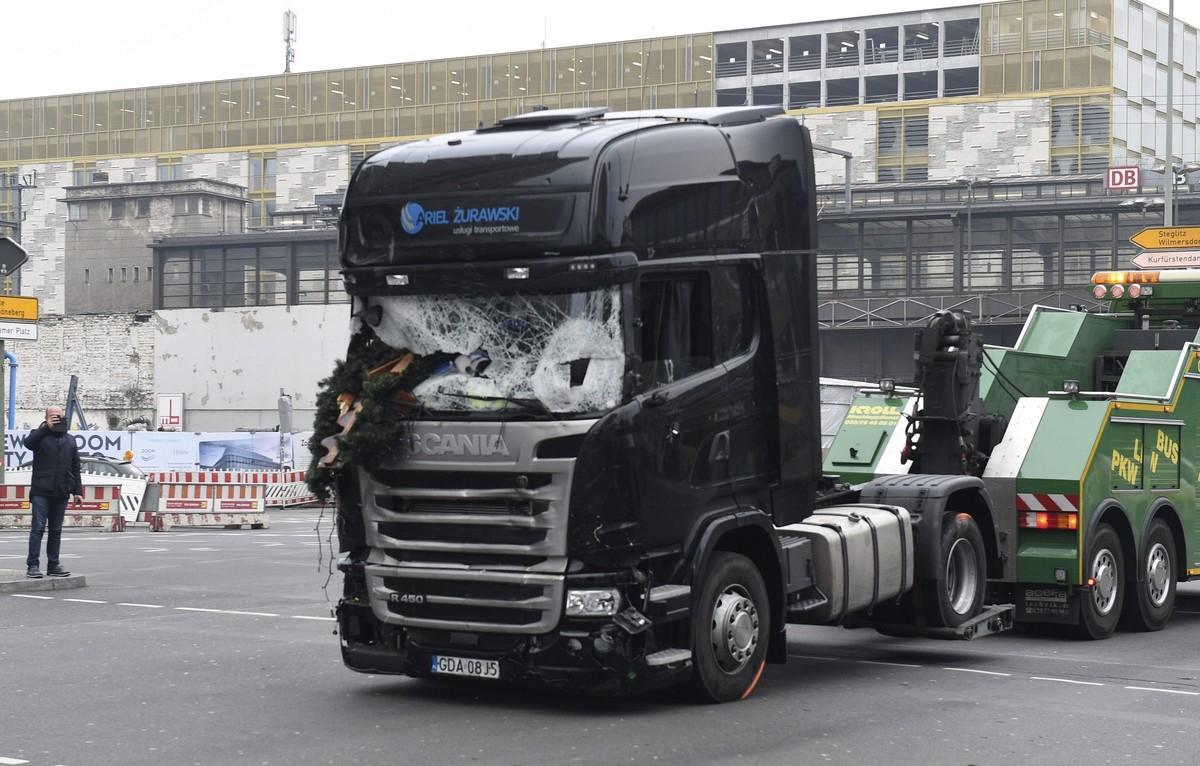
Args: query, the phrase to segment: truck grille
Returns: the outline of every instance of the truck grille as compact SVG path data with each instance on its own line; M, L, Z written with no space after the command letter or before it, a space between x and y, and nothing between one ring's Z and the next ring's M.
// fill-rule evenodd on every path
M564 581L561 575L490 571L424 570L373 565L366 566L372 608L381 620L401 624L407 627L500 633L545 633L553 629L560 616L564 593Z
M503 454L446 456L422 454L372 474L360 473L368 544L373 552L367 569L372 607L378 619L411 628L512 634L548 632L558 623L563 607L569 495L575 459L562 451L539 454L540 444L583 435L595 421L531 422L498 424L414 423L414 430L453 435L479 433L503 435ZM444 437L439 443L454 443Z

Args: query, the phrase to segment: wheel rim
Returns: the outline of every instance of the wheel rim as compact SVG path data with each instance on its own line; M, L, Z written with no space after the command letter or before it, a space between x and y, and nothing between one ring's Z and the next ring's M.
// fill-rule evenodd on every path
M732 584L717 596L712 613L711 642L715 660L722 671L731 675L742 671L752 659L759 641L759 619L757 607L747 591L740 585Z
M950 608L957 614L965 615L973 608L979 588L978 559L973 545L963 537L954 542L947 556L945 584Z
M1102 616L1108 615L1113 609L1117 601L1118 589L1118 576L1116 560L1112 552L1107 549L1101 549L1095 555L1093 560L1091 577L1094 581L1093 592L1093 601L1097 613Z
M1168 598L1170 586L1170 574L1171 564L1168 552L1162 543L1155 543L1151 548L1147 557L1146 568L1146 575L1149 599L1153 607L1162 607Z

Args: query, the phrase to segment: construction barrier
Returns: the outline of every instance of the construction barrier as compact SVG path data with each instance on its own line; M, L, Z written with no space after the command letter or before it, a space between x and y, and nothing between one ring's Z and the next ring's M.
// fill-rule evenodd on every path
M103 485L94 484L83 486L82 502L68 504L64 520L64 528L85 528L105 532L121 532L126 530L126 521L122 513L120 487L116 485ZM0 528L11 529L30 529L32 524L32 508L28 486L12 485L0 485Z
M159 472L151 474L154 480L162 484L262 485L265 487L265 505L269 508L280 508L314 503L318 500L306 484L306 471L187 471Z
M253 480L255 475L249 472L180 472L160 472L152 475L149 509L145 516L151 531L165 531L178 526L196 527L202 526L240 527L247 524L253 529L269 528L269 519L266 512L266 485Z

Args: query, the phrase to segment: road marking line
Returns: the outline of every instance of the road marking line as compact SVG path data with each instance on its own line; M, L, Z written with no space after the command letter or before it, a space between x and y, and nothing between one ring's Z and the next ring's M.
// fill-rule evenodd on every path
M1191 614L1196 615L1200 614L1200 611L1187 610L1179 609L1175 609L1175 613Z
M334 617L311 616L298 615L294 615L290 617L293 619L307 620L324 621L336 621ZM790 656L796 656L795 654Z
M1192 696L1200 696L1200 692L1147 687L1135 686L1125 686L1124 688L1128 690L1134 690L1165 693Z
M991 671L979 669L954 667L944 667L941 669L949 671L972 673L995 676L1005 677L1009 677L1013 674L1010 673Z
M23 598L45 600L52 600L54 597L47 596L28 594L9 594L14 597Z
M61 600L68 602L82 603L101 604L106 604L110 602L102 600L81 599L77 598L62 598Z
M1029 680L1034 680L1066 683L1070 684L1094 686L1104 686L1104 683L1098 682L1083 681L1063 678L1049 677L1031 676Z
M845 661L841 658L813 655L797 654L788 654L789 657L804 659L808 659L824 661Z
M0 765L5 766L17 766L29 763L29 761L19 759L4 757L0 757Z
M228 610L218 610L226 614L227 614L252 616L271 617L277 617L280 615L273 613L267 613L250 611Z
M857 663L888 666L910 668L921 668L922 666L917 664L894 662L859 659Z
M116 605L124 606L146 608L164 608L163 605L145 604L140 603L124 602L120 602Z
M209 608L178 607L174 607L173 609L181 611L199 612L208 613L220 613L224 610Z

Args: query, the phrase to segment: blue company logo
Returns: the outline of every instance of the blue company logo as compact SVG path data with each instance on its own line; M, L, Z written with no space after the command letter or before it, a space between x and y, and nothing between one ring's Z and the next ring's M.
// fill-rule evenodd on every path
M405 232L411 235L416 235L422 230L425 224L425 212L422 206L416 202L409 202L403 207L401 215L401 225Z
M449 209L435 209L427 210L418 202L409 202L404 205L401 212L401 226L408 235L417 235L428 225L455 225L454 234L489 233L496 233L497 229L493 227L486 231L471 228L475 224L502 224L507 225L500 232L518 231L521 210L519 205L508 206L456 207Z

